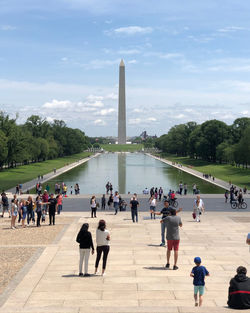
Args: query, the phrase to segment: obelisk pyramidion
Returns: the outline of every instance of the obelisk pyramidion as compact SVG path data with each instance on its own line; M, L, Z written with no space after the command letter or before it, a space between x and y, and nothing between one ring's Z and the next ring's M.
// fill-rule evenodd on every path
M119 98L118 117L118 144L126 144L126 109L125 90L125 65L123 61L124 60L121 60L119 68Z

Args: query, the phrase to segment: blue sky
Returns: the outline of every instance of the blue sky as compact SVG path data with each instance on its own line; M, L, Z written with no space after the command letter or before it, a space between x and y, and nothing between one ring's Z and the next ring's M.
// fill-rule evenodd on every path
M82 129L90 136L98 136L117 135L118 80L119 62L123 57L126 68L127 135L138 135L144 130L151 134L161 135L174 125L193 120L199 123L209 119L220 119L229 124L238 117L250 116L250 2L243 0L211 0L207 1L193 0L156 0L126 0L0 0L0 109L12 115L19 114L18 122L22 123L30 115L37 114L49 120L62 119L70 126Z

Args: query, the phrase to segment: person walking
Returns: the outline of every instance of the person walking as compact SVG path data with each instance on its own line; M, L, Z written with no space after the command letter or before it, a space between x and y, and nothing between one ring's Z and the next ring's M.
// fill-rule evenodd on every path
M204 292L205 290L205 276L210 276L208 271L207 271L206 267L202 266L201 265L201 258L199 257L195 257L194 260L194 262L196 265L192 270L190 274L191 277L193 277L194 293L195 306L202 306ZM198 301L198 292L199 294L199 304Z
M113 197L113 201L115 212L115 216L118 212L119 206L120 197L118 191L115 191L115 193Z
M98 224L98 227L96 231L97 254L96 258L95 267L95 274L97 274L99 262L101 258L102 254L103 254L102 274L102 276L104 276L106 267L107 259L110 249L110 233L106 228L106 224L105 220L100 220Z
M13 199L11 206L11 227L12 229L16 229L15 224L16 219L18 212L18 201L15 197L15 199Z
M184 183L184 195L187 195L187 185L188 184Z
M180 217L176 215L176 210L172 208L171 207L170 213L171 214L163 219L162 219L161 223L162 223L166 224L167 228L167 237L166 235L167 241L167 261L166 268L170 268L170 258L172 249L174 249L174 263L173 270L177 270L178 268L177 263L178 257L179 243L180 239L179 232L179 227L182 227L182 222Z
M168 199L164 200L164 205L163 209L159 212L152 212L156 215L162 215L162 219L161 221L166 217L170 215L170 210L171 212L172 207L170 207L169 202L170 204L170 200L166 200ZM160 246L165 246L165 239L166 225L165 223L161 223L161 242ZM182 211L182 208L179 208L176 212L178 213Z
M183 189L183 185L182 181L180 181L179 186L179 192L181 196L182 194Z
M136 196L133 196L132 200L130 201L131 213L132 219L134 223L136 221L138 224L138 212L139 202L137 200Z
M56 198L57 199L58 213L57 211L58 215L59 215L62 210L63 197L61 193L59 193Z
M29 196L27 200L27 224L28 226L31 220L32 220L34 224L33 209L33 201L31 196Z
M101 199L101 209L104 210L105 210L106 204L106 200L105 195L104 193Z
M55 224L55 214L57 210L57 201L55 197L54 199L54 194L51 194L49 200L48 199L49 209L49 225L52 225L52 222L54 226Z
M88 273L88 264L90 252L90 247L92 250L92 256L94 253L94 247L92 238L92 234L88 231L89 227L89 223L84 223L81 228L77 236L76 240L79 244L79 251L80 255L79 266L79 276L89 277L91 275L89 274ZM83 259L84 261L84 275L82 271L83 261Z
M95 217L96 218L97 205L95 196L92 196L90 201L91 211L91 218Z
M40 196L38 195L36 198L35 205L36 205L37 221L37 227L40 227L41 226L40 222L41 220L42 210L42 206L43 204Z
M159 196L159 200L160 202L163 194L163 190L162 187L160 187L158 192Z
M150 205L150 209L151 219L154 217L155 220L155 213L154 213L156 210L156 200L154 196L151 196L149 200Z
M196 199L194 200L194 204L193 209L194 207L193 215L196 220L196 222L201 222L200 215L205 212L205 208L203 200L200 197L200 195L197 195Z

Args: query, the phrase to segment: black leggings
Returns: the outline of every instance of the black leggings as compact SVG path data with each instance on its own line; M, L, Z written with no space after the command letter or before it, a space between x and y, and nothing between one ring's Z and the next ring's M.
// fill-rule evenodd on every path
M39 211L37 213L37 227L40 226L41 215L42 213L43 212Z
M92 219L94 217L96 217L96 210L98 209L94 208L91 208L91 215Z
M107 259L110 248L108 245L103 245L105 246L97 246L97 255L95 264L95 268L98 268L99 262L101 257L102 251L103 253L103 265L102 267L105 271Z

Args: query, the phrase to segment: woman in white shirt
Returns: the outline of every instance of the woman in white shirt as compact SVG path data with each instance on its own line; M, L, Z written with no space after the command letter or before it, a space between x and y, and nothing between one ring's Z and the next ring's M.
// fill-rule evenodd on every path
M105 272L107 259L110 248L109 243L110 245L110 233L106 228L106 223L104 220L100 220L96 232L97 252L96 260L95 265L95 274L97 273L99 262L102 254L103 252L103 261L102 270L102 274L103 276Z
M194 202L194 209L193 213L196 219L196 222L200 222L200 216L205 210L204 203L202 199L200 199L200 195L197 195L197 197Z
M149 200L150 206L151 220L153 217L153 215L155 220L155 213L154 213L156 209L156 200L154 195L153 194Z
M91 201L90 199L91 211L91 218L95 217L96 219L96 215L97 205L95 196L92 196Z

